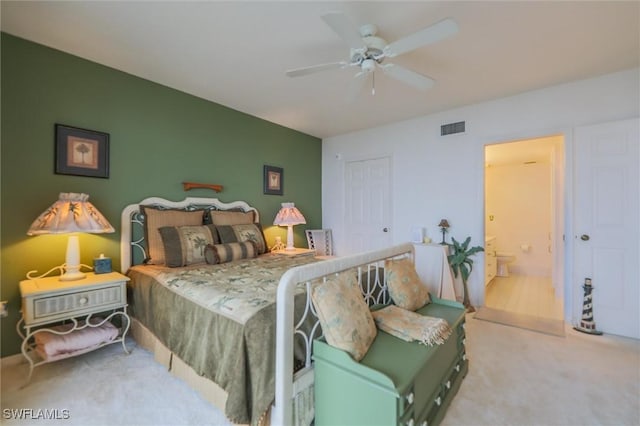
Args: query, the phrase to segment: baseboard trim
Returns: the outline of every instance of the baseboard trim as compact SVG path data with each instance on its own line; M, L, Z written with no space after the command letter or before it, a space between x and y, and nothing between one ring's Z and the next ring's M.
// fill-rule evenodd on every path
M556 336L561 337L565 337L566 325L564 321L521 314L489 308L483 306L477 310L473 318L475 319L488 321L500 324L529 330Z
M11 355L12 356L2 357L0 360L0 367L3 368L15 366L21 364L23 364L27 362L23 355L20 352L19 354Z

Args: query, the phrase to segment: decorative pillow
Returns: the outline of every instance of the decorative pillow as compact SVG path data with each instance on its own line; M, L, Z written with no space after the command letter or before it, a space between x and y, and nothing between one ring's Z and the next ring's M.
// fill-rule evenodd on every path
M254 258L257 256L257 251L255 243L252 241L247 241L245 242L239 242L224 244L214 244L216 245L209 244L205 249L205 259L208 264L215 264L224 263L236 260Z
M168 226L202 225L204 210L189 211L172 209L167 210L160 209L155 206L141 206L141 210L145 217L145 240L147 244L147 259L144 261L149 264L164 264L165 260L164 249L161 236L157 229Z
M412 311L414 311L431 302L427 287L420 280L411 259L406 258L398 260L385 260L385 271L389 293L395 304L400 307Z
M249 224L243 224L224 226L216 226L220 238L220 242L226 244L226 243L252 241L256 244L258 254L262 254L266 252L267 248L264 236L260 224L254 223Z
M364 357L377 334L377 330L371 313L361 293L355 274L349 273L343 273L333 277L313 288L311 297L326 339L330 345L348 352L357 362Z
M205 249L207 245L220 243L215 226L211 225L201 225L199 226L163 227L158 229L162 239L165 255L165 264L170 267L176 267L185 266L197 263L205 263Z
M238 211L227 211L209 210L208 215L209 219L213 225L230 225L247 224L251 224L255 222L254 213L253 211L248 212Z

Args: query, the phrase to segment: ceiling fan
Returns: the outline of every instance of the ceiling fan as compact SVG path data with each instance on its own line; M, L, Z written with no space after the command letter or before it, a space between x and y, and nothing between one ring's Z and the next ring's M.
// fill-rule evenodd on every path
M453 19L447 18L410 35L389 44L377 35L377 27L372 24L363 25L359 29L355 27L346 15L341 12L331 12L321 16L324 21L350 48L349 60L315 65L286 71L286 75L290 77L298 77L322 71L343 68L358 67L359 71L355 74L349 97L353 98L361 90L369 75L372 75L372 94L375 94L375 76L374 72L378 67L385 74L399 81L421 90L430 89L435 83L433 79L404 67L391 63L383 63L386 58L392 58L420 47L431 44L451 36L458 32L458 26Z

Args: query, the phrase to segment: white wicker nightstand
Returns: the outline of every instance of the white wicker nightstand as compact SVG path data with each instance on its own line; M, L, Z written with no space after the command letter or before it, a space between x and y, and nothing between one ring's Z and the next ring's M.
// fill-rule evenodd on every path
M82 354L109 344L121 342L125 352L129 353L125 344L125 337L130 325L130 319L126 311L127 304L126 285L129 278L117 272L102 274L88 273L85 279L73 281L60 281L58 276L20 281L20 290L22 298L22 316L17 325L17 330L23 341L20 349L30 365L28 383L35 367L48 362ZM58 335L67 335L86 328L96 328L102 326L116 316L120 316L122 320L118 335L115 339L95 344L83 350L76 350L66 356L59 356L52 360L39 358L35 350L35 335L44 331ZM66 322L73 324L70 329L62 332L45 326ZM93 314L108 313L101 322L90 323Z

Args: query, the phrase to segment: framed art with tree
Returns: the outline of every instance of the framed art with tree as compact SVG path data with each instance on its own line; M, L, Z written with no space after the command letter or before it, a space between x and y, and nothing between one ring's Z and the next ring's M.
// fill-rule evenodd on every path
M109 134L102 132L78 128L60 124L55 124L55 174L61 174L105 178L109 178Z
M262 193L272 195L283 195L283 169L279 167L264 165L264 175L263 179L264 189Z

